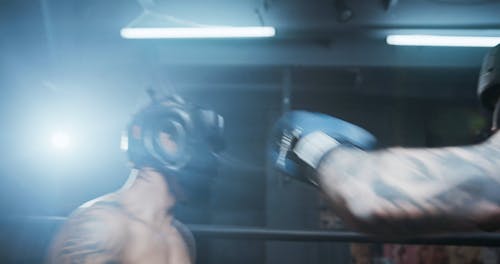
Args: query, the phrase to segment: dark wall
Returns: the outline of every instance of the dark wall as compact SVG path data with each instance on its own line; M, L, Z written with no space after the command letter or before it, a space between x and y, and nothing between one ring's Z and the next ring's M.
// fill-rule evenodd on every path
M201 215L203 219L195 218L201 214L192 214L184 219L189 223L200 223L224 225L263 226L278 228L317 228L319 224L318 214L320 209L318 193L313 188L265 173L265 148L268 132L273 121L279 116L281 99L280 83L275 83L275 90L236 90L224 89L209 91L185 91L185 96L212 106L225 117L227 126L227 149L220 170L220 174L210 185L211 194L208 211ZM475 135L487 123L482 118L473 97L467 101L455 101L452 97L444 100L390 96L369 96L318 90L308 86L307 90L296 89L292 94L292 107L328 113L362 126L376 135L382 146L434 146L473 142ZM4 211L21 215L65 215L84 201L113 190L120 186L128 174L123 154L116 150L120 127L116 125L114 131L101 139L115 142L99 146L108 156L107 161L96 162L89 160L67 164L62 167L49 167L47 163L32 165L30 159L19 160L15 163L3 163L5 173L2 177ZM319 243L299 243L217 240L199 240L200 263L260 263L265 260L269 263L319 263L328 258L348 260L347 247L342 245ZM54 229L46 230L34 228L35 223L25 226L15 226L4 240L10 250L7 254L20 251L24 246L37 247L45 245ZM32 251L39 256L43 250Z

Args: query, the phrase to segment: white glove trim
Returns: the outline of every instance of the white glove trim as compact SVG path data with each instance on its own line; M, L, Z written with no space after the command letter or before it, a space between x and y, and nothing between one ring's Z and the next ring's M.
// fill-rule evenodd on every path
M317 170L319 163L325 154L334 148L340 145L338 141L321 131L315 131L299 139L293 150L296 155L305 162L313 168Z

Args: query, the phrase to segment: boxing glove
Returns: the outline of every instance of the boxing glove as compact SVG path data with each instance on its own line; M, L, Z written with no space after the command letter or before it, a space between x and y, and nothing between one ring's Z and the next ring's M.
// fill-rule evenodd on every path
M355 147L366 150L373 149L376 144L376 140L374 136L367 131L357 126L337 118L332 117L324 114L304 111L291 111L282 116L273 127L268 145L268 153L274 167L290 176L294 179L310 183L314 185L318 184L315 171L323 157L332 150L340 146L344 146Z

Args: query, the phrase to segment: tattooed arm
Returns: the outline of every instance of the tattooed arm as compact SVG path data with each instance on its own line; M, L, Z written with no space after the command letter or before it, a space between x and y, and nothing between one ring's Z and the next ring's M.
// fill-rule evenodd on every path
M54 241L48 257L48 263L56 263L60 264L73 263L90 263L94 264L107 263L120 263L124 240L126 233L122 225L115 218L112 214L101 209L96 209L90 208L76 213L70 218Z
M428 149L414 149L394 148L372 152L365 152L355 149L342 148L333 151L321 163L318 172L322 188L340 214L355 227L365 231L398 234L413 234L420 232L463 231L482 229L493 230L500 227L500 132L483 143L471 146Z

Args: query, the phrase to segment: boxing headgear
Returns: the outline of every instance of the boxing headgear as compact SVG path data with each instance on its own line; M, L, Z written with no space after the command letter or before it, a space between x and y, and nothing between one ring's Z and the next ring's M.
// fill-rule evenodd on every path
M164 172L175 174L180 172L189 167L201 169L213 160L213 156L224 148L223 133L224 129L224 119L214 111L195 106L186 102L176 95L171 95L166 97L156 99L133 116L132 120L127 128L128 146L127 152L130 160L136 168L148 166Z
M490 50L483 60L482 68L481 68L477 92L483 106L487 109L493 111L500 97L500 45L497 46Z

